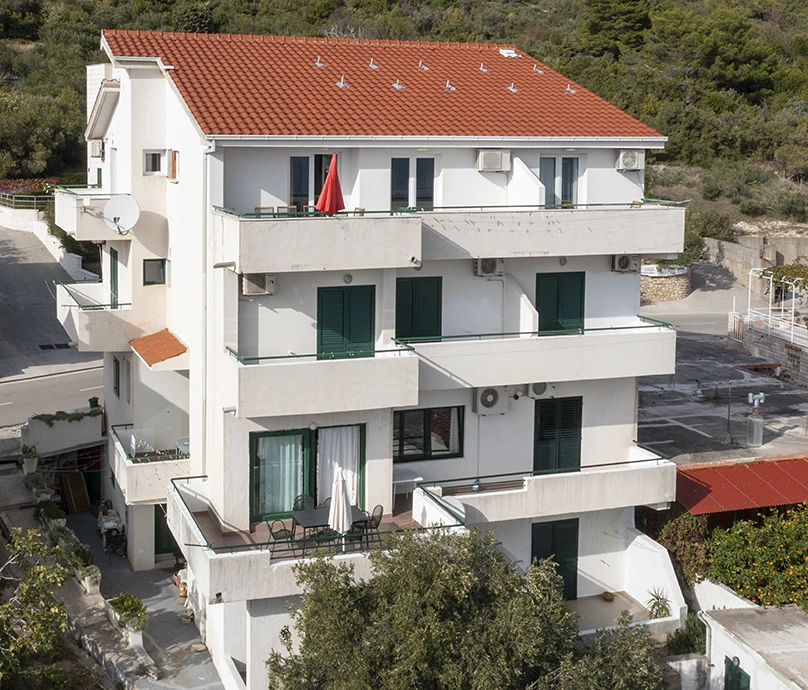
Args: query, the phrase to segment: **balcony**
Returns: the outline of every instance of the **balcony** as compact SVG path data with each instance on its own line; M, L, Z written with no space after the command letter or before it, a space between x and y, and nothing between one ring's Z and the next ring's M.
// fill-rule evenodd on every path
M163 312L152 305L146 310L133 309L132 303L113 301L108 286L98 280L72 283L56 283L57 318L72 341L78 343L79 351L128 351L130 341L147 333L158 331L165 327Z
M203 476L172 479L167 502L168 524L194 575L197 592L190 595L212 603L295 596L300 594L294 571L295 564L303 560L328 555L352 564L358 577L369 578L372 574L367 554L368 550L382 547L386 534L407 529L420 529L422 525L413 519L414 511L407 511L384 517L379 527L378 538L360 539L308 536L272 541L265 523L258 524L253 532L223 530L209 500L207 478ZM429 504L430 525L439 525L452 529L464 528L448 504L438 497L428 494L420 500Z
M434 338L395 340L413 347L421 362L420 384L421 390L437 390L514 385L535 382L579 381L667 374L673 373L675 365L675 333L671 325L638 317L634 322L622 326L580 329L575 331L472 334Z
M242 417L255 417L315 414L409 406L418 404L418 359L407 345L395 349L377 350L370 356L359 356L342 359L318 360L316 355L294 355L267 357L242 357L228 347L237 382L237 416Z
M164 502L172 479L187 475L190 471L190 456L187 445L187 438L176 439L175 447L163 450L153 448L154 429L136 428L131 425L113 425L112 432L114 447L113 472L128 505Z
M491 207L440 209L420 213L423 224L423 253L425 259L514 258L624 254L673 255L683 250L685 208L652 203L636 202L632 204L600 204L567 208L532 208L521 210L517 207Z
M421 224L419 219L411 215L376 214L360 216L344 214L333 217L305 215L300 216L292 215L269 217L265 214L241 214L215 206L211 224L215 235L219 236L220 255L217 260L223 262L235 262L234 271L241 273L269 273L282 272L351 270L406 267L413 265L413 259L421 260Z
M99 193L97 188L92 187L74 188L58 187L54 190L55 210L55 224L78 241L104 241L126 239L122 235L108 227L103 220L103 212L106 204L110 199L112 195Z
M580 471L548 474L531 472L430 482L419 485L419 490L432 492L452 504L466 526L481 526L486 523L598 511L641 505L652 506L674 502L676 493L676 464L656 452L640 446L633 446L628 461L580 467ZM415 520L421 522L420 517L414 513Z

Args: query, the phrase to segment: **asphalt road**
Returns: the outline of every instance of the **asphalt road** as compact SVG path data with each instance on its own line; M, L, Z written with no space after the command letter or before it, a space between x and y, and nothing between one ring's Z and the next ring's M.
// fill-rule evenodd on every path
M53 413L59 410L71 411L88 405L88 398L95 396L103 400L103 372L101 366L90 369L47 375L41 377L7 381L0 380L0 427L13 425L25 422L30 416L40 413Z

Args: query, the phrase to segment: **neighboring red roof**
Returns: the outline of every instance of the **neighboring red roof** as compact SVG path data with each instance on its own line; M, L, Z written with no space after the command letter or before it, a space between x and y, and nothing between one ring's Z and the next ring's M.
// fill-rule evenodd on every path
M746 463L721 463L709 465L683 466L677 468L677 500L692 514L696 515L793 504L808 501L808 456L801 455L774 459L761 459Z
M203 132L209 135L329 135L541 137L661 137L659 133L580 86L510 46L445 43L150 32L104 30L103 39L114 57L158 57L171 68L170 74ZM510 50L515 57L505 57L499 49Z
M187 351L186 346L172 333L167 329L130 341L130 345L135 352L151 367L155 364L180 355Z

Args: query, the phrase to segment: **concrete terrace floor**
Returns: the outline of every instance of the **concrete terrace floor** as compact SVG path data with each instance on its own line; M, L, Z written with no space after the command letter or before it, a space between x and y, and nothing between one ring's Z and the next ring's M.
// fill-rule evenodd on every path
M638 440L672 457L677 464L685 464L808 453L808 391L794 384L782 381L738 367L765 361L753 356L727 337L728 314L732 307L734 297L738 309L746 310L746 288L737 284L730 274L714 266L702 263L694 266L694 292L684 300L642 307L642 314L668 321L677 326L677 350L676 373L672 376L645 377L640 380ZM746 443L747 420L752 411L746 397L750 392L767 394L761 411L764 421L764 445L759 448L747 448Z
M100 538L96 532L96 521L87 512L68 516L68 525L82 541L92 548L96 564L102 570L101 594L106 598L111 598L123 591L133 592L143 600L149 612L150 620L144 635L144 646L161 671L161 679L156 681L146 678L139 679L136 684L137 690L176 690L188 688L199 690L224 690L208 651L194 652L192 646L201 641L197 627L181 623L179 616L184 607L176 602L179 593L172 580L173 560L167 562L167 569L134 572L125 558L104 552Z
M582 597L567 603L579 616L579 628L582 633L617 625L617 620L623 611L628 611L635 621L645 621L651 618L650 612L640 603L624 592L615 592L615 599L610 602L605 601L600 595Z

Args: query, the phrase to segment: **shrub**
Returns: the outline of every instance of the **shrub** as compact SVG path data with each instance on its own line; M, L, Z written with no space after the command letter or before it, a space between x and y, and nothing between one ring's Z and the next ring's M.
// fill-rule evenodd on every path
M702 654L706 654L706 633L704 625L695 613L689 613L686 618L683 626L668 637L667 644L668 650L670 654L675 655L695 653Z
M55 520L65 518L66 515L62 509L55 503L51 501L43 501L36 504L34 516L40 521L50 520Z
M749 199L741 201L737 209L742 213L754 217L764 215L766 212L766 207L762 204L754 200Z
M705 575L710 565L708 545L708 531L706 518L702 516L694 516L689 513L685 512L666 523L659 534L659 542L671 552L681 568L684 577L688 585L692 585L700 575Z
M665 618L671 616L670 603L662 589L655 588L649 592L650 598L646 604L652 619Z
M94 560L91 548L85 544L79 543L74 548L71 555L71 561L74 568L78 570L93 565Z
M145 629L148 623L148 613L141 599L131 592L124 592L111 601L112 608L120 617L120 626L129 626L137 631L141 631Z
M773 207L776 212L781 215L797 222L806 222L806 207L808 204L808 196L799 193L791 192L781 192L774 200Z
M735 241L737 234L733 226L732 220L727 212L715 209L688 208L686 215L686 232L698 233L700 237L707 237L730 242Z
M808 607L808 591L805 586L808 580L808 511L804 503L782 514L773 512L765 517L759 526L749 521L738 522L730 530L716 529L709 544L710 577L734 589L739 594L761 605L782 606L792 604Z

